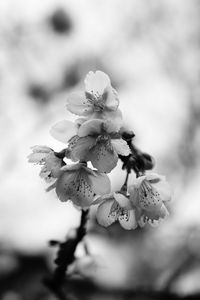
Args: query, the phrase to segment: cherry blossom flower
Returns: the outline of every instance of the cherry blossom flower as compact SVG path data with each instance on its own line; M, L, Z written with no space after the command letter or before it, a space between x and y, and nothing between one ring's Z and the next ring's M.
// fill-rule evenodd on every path
M99 198L95 201L103 201L99 206L97 210L97 220L99 224L105 227L107 227L114 223L114 222L119 221L120 224L124 229L129 230L134 229L137 227L137 223L136 219L135 210L132 205L132 204L128 198L128 197L123 194L119 193L112 193L103 196Z
M28 156L28 162L38 164L43 166L41 169L40 173L40 177L44 179L45 179L46 182L50 182L52 181L60 175L60 170L63 165L63 161L55 155L54 151L50 148L46 146L34 146L30 149L32 149L32 153Z
M129 189L130 195L130 199L135 207L136 209L136 216L139 224L142 228L148 221L152 226L156 225L169 214L165 203L171 200L171 189L169 185L164 176L159 175L155 173L151 173L144 176L138 177L133 184Z
M69 147L71 150L71 159L74 161L80 160L87 161L91 161L93 167L97 168L99 172L103 172L108 173L115 167L118 161L118 154L125 156L129 155L130 151L129 147L125 141L121 137L117 132L118 127L112 122L98 119L94 119L85 122L81 125L78 131L78 135L71 139L69 143Z
M89 207L93 203L94 198L104 194L110 192L110 180L106 174L102 174L87 167L85 163L76 163L78 164L64 166L61 170L62 172L58 179L52 186L48 188L48 191L55 187L56 193L59 199L63 202L70 200L72 201L74 205L84 208Z
M91 118L103 118L105 119L110 118L115 119L119 122L122 118L121 112L118 108L119 102L118 98L117 93L111 85L110 79L108 75L101 71L94 72L90 71L87 75L85 81L85 92L76 93L72 93L69 97L67 104L67 109L71 112L77 115L84 116Z

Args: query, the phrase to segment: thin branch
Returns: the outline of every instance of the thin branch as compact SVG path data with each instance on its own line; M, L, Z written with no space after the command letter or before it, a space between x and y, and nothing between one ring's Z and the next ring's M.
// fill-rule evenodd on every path
M43 283L56 295L59 300L66 300L66 297L62 286L65 280L65 275L69 265L75 260L75 252L78 245L82 240L84 237L86 233L86 226L89 212L89 208L88 210L82 210L81 219L79 227L77 228L75 237L69 238L64 242L63 243L59 243L59 249L57 254L57 258L55 259L55 263L57 266L53 274L50 278L46 278Z

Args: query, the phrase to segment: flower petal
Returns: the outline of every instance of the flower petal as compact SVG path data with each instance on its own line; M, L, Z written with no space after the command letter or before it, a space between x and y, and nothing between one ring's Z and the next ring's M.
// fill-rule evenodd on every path
M102 95L104 91L104 90L107 86L111 85L110 79L109 79L108 75L107 75L103 72L102 71L98 71L94 72L90 71L87 75L84 82L85 82L85 87L86 91L94 94L98 94Z
M69 97L67 101L67 107L68 111L69 111L77 115L83 116L87 116L91 114L93 111L93 107L91 103L86 99L85 93L81 92L79 93L72 93Z
M104 91L102 96L105 100L105 104L108 109L111 110L115 110L113 111L117 110L118 106L119 106L119 102L118 95L115 89L114 90L111 86L107 86Z
M128 189L128 191L130 195L130 200L134 206L137 206L139 202L138 195L139 197L138 193L138 189L133 185L131 185Z
M111 211L112 207L115 202L114 198L110 198L112 199L107 200L100 204L97 210L97 214L96 216L98 223L102 226L107 227L109 226L117 220L117 214L111 213Z
M108 133L114 133L118 132L119 128L119 124L115 122L113 122L112 117L111 115L109 119L105 119L102 126L104 130Z
M83 208L91 205L95 195L94 191L93 191L91 182L88 176L86 171L82 168L78 171L72 171L74 172L67 171L62 174L57 181L56 188L56 192L58 196L58 197L61 201L65 201L70 200L76 205Z
M129 147L127 143L127 142L122 139L113 139L112 138L111 143L115 151L119 154L125 156L129 156L127 155L131 154L130 148Z
M118 219L119 221L119 222L124 229L128 230L135 229L137 227L137 223L136 219L135 210L133 209L129 210L125 210L127 211L125 213L120 215Z
M156 209L150 211L144 210L143 211L144 215L149 219L154 221L155 220L163 219L167 217L169 214L168 210L167 209L163 203L162 206L158 208L154 208Z
M50 133L54 138L63 143L67 143L71 137L72 138L75 135L77 134L77 129L76 125L72 122L67 120L64 120L57 123L51 128Z
M162 198L163 201L170 201L172 196L172 190L169 184L166 180L162 180L162 181L157 182L159 183L152 184L159 193L161 198Z
M83 123L80 127L78 131L78 135L81 137L84 137L88 135L92 135L96 134L101 133L102 127L102 123L103 125L104 121L100 119L92 119Z
M90 156L89 157L93 167L97 168L99 172L104 173L108 173L113 169L114 169L117 164L118 158L118 156L116 152L108 148L107 143L105 143L101 142L101 143L96 144L96 146L91 149L89 153Z
M88 161L90 159L87 159L88 157L89 150L95 145L96 139L92 137L88 136L84 136L86 137L78 138L76 141L71 151L71 159L74 161L80 160L84 160Z
M42 153L38 152L40 153L32 152L34 153L29 154L27 158L28 158L28 162L38 164L43 164L43 161L47 154L46 153Z
M33 163L39 164L43 164L44 162L44 160L49 153L54 153L52 149L46 146L41 146L37 145L32 147L31 146L32 153L28 155L28 162Z
M47 154L51 152L53 152L53 150L47 146L43 145L34 145L36 146L32 146L31 148L34 153L36 152L37 153L47 153Z
M124 195L120 193L113 193L113 195L115 199L118 203L120 206L120 207L128 209L132 209L132 207L130 199L129 199Z
M111 189L111 185L109 177L105 174L100 174L99 172L95 171L95 176L91 175L88 175L88 176L90 180L92 185L92 189L94 190L95 194L100 195L104 195L110 193Z

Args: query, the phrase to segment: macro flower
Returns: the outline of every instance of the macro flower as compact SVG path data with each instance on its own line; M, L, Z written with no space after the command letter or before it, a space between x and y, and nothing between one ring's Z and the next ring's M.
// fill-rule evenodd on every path
M95 197L102 195L110 192L110 180L106 174L102 174L87 167L85 163L76 163L78 164L64 166L61 170L61 174L57 180L52 186L48 188L48 191L54 188L56 189L56 193L58 197L62 202L67 202L65 201L71 200L76 206L84 208L89 207L92 203Z
M105 118L105 119L109 118L121 120L121 113L118 109L119 101L117 93L111 85L110 79L108 75L101 71L94 72L90 71L87 75L85 79L85 92L73 93L69 96L67 103L67 109L71 112L77 115L81 116L85 116L89 118Z
M60 170L63 165L63 161L55 155L54 151L50 148L46 146L34 146L30 149L32 149L32 153L28 155L28 162L37 164L42 166L39 176L44 179L45 179L46 182L50 182L56 178L60 175Z
M129 198L124 195L120 193L112 193L103 196L97 199L96 201L102 201L97 210L97 220L99 224L105 227L107 227L114 223L114 222L119 221L120 225L125 229L128 230L135 229L137 226L135 211Z
M98 169L99 172L103 172L108 173L116 166L118 159L118 154L125 156L129 155L130 151L129 147L126 142L120 136L117 132L117 128L115 124L107 120L107 121L99 119L93 119L85 122L81 125L76 136L69 141L69 147L71 150L71 159L74 161L80 160L87 161L91 161L94 168Z
M169 214L165 203L171 200L171 189L169 185L164 176L159 175L155 173L151 173L146 175L136 178L135 182L130 186L129 191L130 195L130 199L132 203L136 209L136 216L139 224L142 228L148 221L152 225L156 225Z

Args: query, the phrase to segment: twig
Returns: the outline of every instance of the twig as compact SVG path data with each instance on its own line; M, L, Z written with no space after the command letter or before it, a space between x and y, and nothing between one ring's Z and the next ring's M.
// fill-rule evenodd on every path
M65 275L69 265L75 260L75 252L78 245L82 240L86 233L86 225L89 212L89 208L88 210L82 210L81 219L79 227L77 228L75 237L69 238L64 242L63 243L59 243L59 249L57 254L57 258L55 259L55 263L57 266L53 274L50 278L46 278L43 283L56 295L58 299L62 300L66 300L66 297L63 288L63 284L65 280Z

